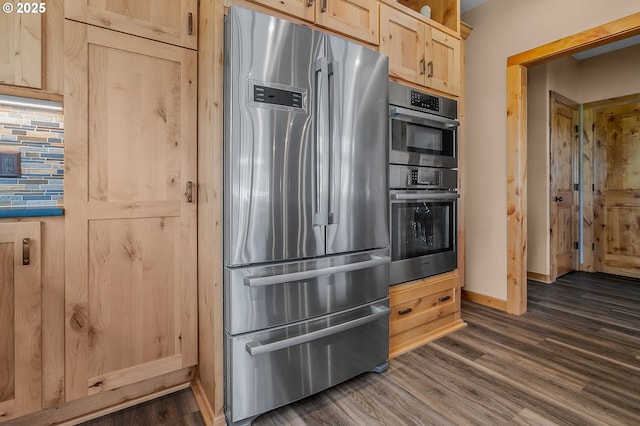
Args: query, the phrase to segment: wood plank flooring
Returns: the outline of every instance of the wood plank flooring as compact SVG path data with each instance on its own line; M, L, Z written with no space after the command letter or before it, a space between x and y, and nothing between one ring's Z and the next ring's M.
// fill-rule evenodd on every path
M640 425L640 281L605 275L574 272L562 277L552 285L528 282L528 314L517 317L463 300L463 316L469 327L391 360L389 369L383 374L367 373L322 393L262 415L256 419L255 425L499 425ZM166 423L107 423L87 423L87 425L160 424Z

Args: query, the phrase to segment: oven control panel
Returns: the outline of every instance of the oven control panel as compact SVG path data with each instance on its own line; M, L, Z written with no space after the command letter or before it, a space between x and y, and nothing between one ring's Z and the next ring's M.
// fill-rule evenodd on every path
M408 184L410 186L419 185L423 185L439 187L441 186L441 174L439 171L432 169L412 169L409 171Z
M415 91L411 90L410 99L411 105L415 106L429 110L438 112L440 109L440 98L438 97Z

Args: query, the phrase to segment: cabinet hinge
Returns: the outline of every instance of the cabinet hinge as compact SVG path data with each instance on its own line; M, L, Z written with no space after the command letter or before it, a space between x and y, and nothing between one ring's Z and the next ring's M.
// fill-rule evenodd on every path
M595 184L592 184L592 192L595 192Z
M595 123L593 123L592 126L592 132L595 131Z
M575 183L574 186L574 191L578 191L579 189L579 184Z
M577 125L575 125L575 133L578 134L579 134L579 126Z
M577 249L575 250L579 249L579 244L578 242L574 242L574 249Z
M592 243L592 251L596 250L595 249L595 243Z

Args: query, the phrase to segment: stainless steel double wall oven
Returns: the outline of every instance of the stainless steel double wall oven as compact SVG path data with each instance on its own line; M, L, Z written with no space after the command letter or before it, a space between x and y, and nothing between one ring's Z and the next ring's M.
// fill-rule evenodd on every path
M390 272L391 284L396 284L453 270L457 267L457 181L458 177L457 132L459 124L457 120L457 101L421 92L394 82L389 82L390 161L389 170L391 249L392 262Z

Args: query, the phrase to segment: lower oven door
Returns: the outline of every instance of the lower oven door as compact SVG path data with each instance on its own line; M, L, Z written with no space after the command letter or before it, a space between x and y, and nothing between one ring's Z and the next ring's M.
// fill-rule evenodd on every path
M229 423L236 423L318 392L372 369L388 359L388 342L389 318L388 297L370 304L315 319L258 332L234 336L226 334L225 356L226 370L225 412Z
M459 194L452 192L438 192L426 191L392 191L390 196L391 202L391 251L390 280L391 284L397 284L453 270L457 267L457 201Z

